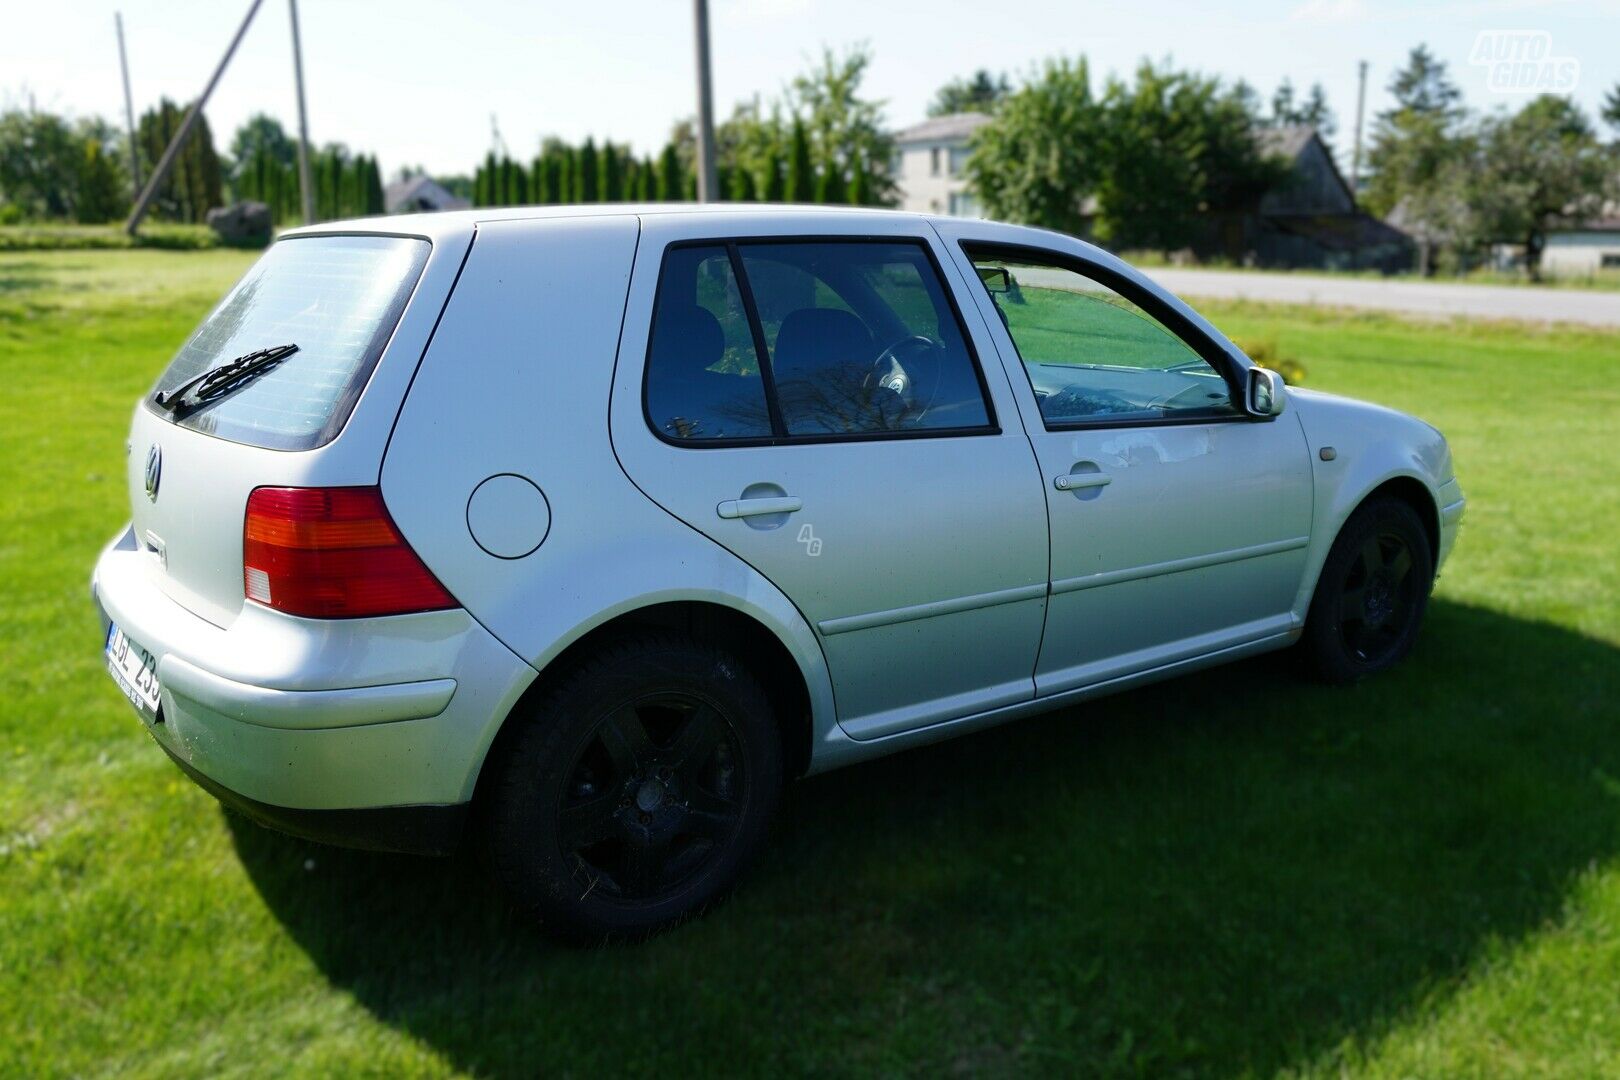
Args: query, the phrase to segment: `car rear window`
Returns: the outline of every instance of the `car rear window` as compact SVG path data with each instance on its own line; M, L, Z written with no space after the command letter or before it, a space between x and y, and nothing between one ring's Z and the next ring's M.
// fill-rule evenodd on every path
M278 365L237 390L182 417L178 425L237 442L280 450L308 450L330 441L341 428L372 371L420 274L431 246L425 240L383 236L295 237L273 244L184 344L154 387L154 392L180 385L207 370L259 349L294 343L299 349Z

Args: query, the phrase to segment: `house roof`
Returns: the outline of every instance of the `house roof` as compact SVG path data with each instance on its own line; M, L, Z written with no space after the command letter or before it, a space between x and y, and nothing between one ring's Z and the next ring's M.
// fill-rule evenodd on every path
M1319 134L1313 125L1287 125L1283 126L1259 128L1255 133L1257 141L1262 151L1292 159L1297 158L1309 142Z
M990 121L991 117L985 114L976 112L963 112L934 117L897 132L893 138L898 145L925 143L938 143L964 141L977 129Z
M470 202L453 194L426 175L419 175L388 184L384 191L385 210L390 213L419 209L422 204L440 210L457 210L470 208Z

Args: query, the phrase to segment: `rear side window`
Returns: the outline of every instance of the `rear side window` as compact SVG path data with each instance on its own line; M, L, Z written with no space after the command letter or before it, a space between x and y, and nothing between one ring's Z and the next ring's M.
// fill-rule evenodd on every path
M680 441L768 437L772 431L760 367L730 256L724 246L677 248L667 256L661 273L649 353L646 405L649 420L661 435Z
M670 249L661 272L647 371L646 396L649 423L664 437L673 441L742 440L788 441L924 433L971 433L995 430L977 364L935 266L920 243L902 241L743 242Z
M378 236L293 238L274 244L185 343L155 385L154 392L182 384L205 371L257 350L294 343L299 349L279 365L235 391L186 415L178 424L235 442L283 450L307 450L331 441L346 420L397 323L431 248L424 240Z

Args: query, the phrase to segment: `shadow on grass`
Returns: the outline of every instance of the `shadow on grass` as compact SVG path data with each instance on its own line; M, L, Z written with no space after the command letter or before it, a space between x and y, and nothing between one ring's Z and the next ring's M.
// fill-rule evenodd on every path
M1356 688L1321 688L1293 677L1284 658L1258 659L820 777L790 788L780 827L735 897L703 918L641 946L579 951L557 948L511 914L473 859L438 861L337 851L286 839L231 818L237 850L265 901L323 972L375 1014L476 1073L519 1076L558 1066L574 1071L1029 1071L1257 1073L1330 1062L1453 987L1485 949L1511 944L1557 916L1575 874L1620 850L1619 656L1612 646L1551 626L1439 600L1414 658L1393 674Z

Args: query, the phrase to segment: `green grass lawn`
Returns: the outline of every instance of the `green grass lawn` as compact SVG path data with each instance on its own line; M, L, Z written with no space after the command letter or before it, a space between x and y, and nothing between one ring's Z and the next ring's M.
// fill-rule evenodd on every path
M1620 1074L1620 335L1497 324L1472 327L1248 305L1206 308L1222 328L1302 359L1312 386L1391 403L1436 423L1449 434L1471 507L1415 656L1398 671L1361 687L1328 690L1299 680L1282 658L1265 658L814 779L791 788L771 844L735 897L700 920L638 947L565 951L513 917L476 864L345 852L282 838L228 816L166 761L103 672L85 584L96 550L124 520L123 443L132 403L250 255L131 251L0 255L0 584L0 1076L705 1073L1479 1076Z

